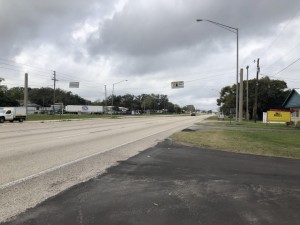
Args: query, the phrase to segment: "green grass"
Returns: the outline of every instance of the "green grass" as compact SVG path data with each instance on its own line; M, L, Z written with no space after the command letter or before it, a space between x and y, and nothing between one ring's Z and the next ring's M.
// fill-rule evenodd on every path
M97 115L85 114L81 115L73 114L55 115L41 114L35 114L33 115L27 115L27 120L30 121L36 121L55 120L68 120L81 119L85 119L102 118L119 118L123 116L117 115Z
M57 114L55 115L41 114L35 114L31 115L27 115L27 120L30 121L37 121L56 120L60 120L64 121L68 120L85 119L107 118L121 118L125 116L125 115L112 115L94 114L83 114L79 115L75 114L65 114L61 115ZM169 116L173 117L176 116L191 116L188 114L143 114L139 115L133 115L135 117L145 117L164 116ZM132 116L130 115L126 115L127 116Z
M236 123L233 119L230 124L230 121L216 120L212 120L212 119L210 120L206 120L205 122L197 123L197 125L216 126L227 127L231 127L250 128L271 129L275 128L275 129L279 128L284 129L294 129L294 127L290 127L288 126L284 123L270 123L266 124L261 122L262 121L257 121L256 123L253 121L244 121Z
M173 134L171 138L176 141L191 144L194 146L206 148L223 150L233 152L253 154L259 155L272 156L300 159L300 131L295 129L287 130L283 130L279 128L267 129L256 129L244 127L244 129L234 129L222 128L213 128L206 130L201 130L193 132L181 132Z

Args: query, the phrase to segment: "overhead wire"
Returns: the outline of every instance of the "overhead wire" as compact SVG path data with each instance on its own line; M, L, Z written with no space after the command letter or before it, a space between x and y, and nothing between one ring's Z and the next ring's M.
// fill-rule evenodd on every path
M300 58L297 59L281 70L274 75L275 76L279 74L287 69L299 61L300 61Z
M281 34L285 31L292 21L294 21L298 15L300 11L300 6L297 10L295 15L289 19L289 20L281 30L272 41L269 46L268 46L266 51L264 51L264 55L266 55L266 52L267 54L269 50L272 46L277 40Z
M295 19L296 19L300 12L300 6L299 6L294 15L290 17L288 21L277 34L272 40L266 49L261 57L262 58L269 53L271 48L283 33ZM283 56L281 56L274 62L268 66L264 67L267 68L268 68L280 60ZM284 55L287 55L290 51L289 49ZM244 64L247 58L245 58L242 64ZM300 46L300 43L299 42L296 46L297 48L299 44ZM290 50L293 51L294 51L295 47ZM248 58L249 60L249 57Z
M27 64L14 63L17 64L21 64L19 65L15 65L8 63L1 63L0 61L0 64L5 64L3 65L11 66L9 67L1 67L0 65L0 68L11 70L19 72L30 72L35 75L38 76L43 77L47 77L52 76L52 70L45 69L40 70L41 68L40 67L32 66L31 66ZM57 71L56 70L56 74L60 82L69 82L70 80L74 80L71 75ZM94 81L82 80L81 83L82 86L93 88L93 87L97 88L99 88L94 86L95 82ZM191 80L185 82L191 82L199 80L207 79L211 79L216 76L211 76L207 77L203 77L205 78ZM35 70L27 70L26 71L22 68L21 70L20 65L25 66L31 67ZM209 75L207 74L214 74L217 72L213 71L206 71L201 74ZM37 72L39 68L40 71L40 72L43 71L43 73L32 72L32 71L36 70ZM196 72L194 73L188 75L196 74L200 75L199 72ZM219 75L215 75L218 76L223 76L227 74L221 74ZM94 85L89 85L85 83L90 83ZM2 59L3 61L3 58L0 58L0 60ZM14 67L16 68L11 68L10 67ZM103 84L98 84L101 85L105 85ZM232 70L228 70L226 71L230 71ZM222 71L224 71L223 68ZM44 72L47 71L47 73Z
M0 68L14 71L19 72L28 73L32 74L36 76L44 77L48 77L50 78L52 76L53 70L47 69L43 69L39 67L33 66L26 64L18 63L14 62L11 60L5 60L2 58L0 58L0 64ZM60 77L59 81L64 82L68 82L73 81L72 76L64 73L56 72L57 76L64 78L62 80ZM96 83L91 81L81 79L81 83L84 82L89 83L94 83L92 84ZM21 66L31 67L31 69L26 69L26 70ZM15 64L8 63L4 61L10 61L14 63ZM2 66L1 65L6 65L6 67Z

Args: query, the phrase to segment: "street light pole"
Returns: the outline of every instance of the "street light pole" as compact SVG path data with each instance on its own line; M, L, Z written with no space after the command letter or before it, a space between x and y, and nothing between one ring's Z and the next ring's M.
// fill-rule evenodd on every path
M209 20L202 19L198 19L195 21L200 22L204 21L209 22L213 24L229 31L236 34L237 50L236 67L236 122L238 122L238 97L239 93L238 82L239 70L238 72L239 64L239 29L213 21Z
M112 111L113 113L114 104L113 106L114 94L114 85L118 84L122 82L126 82L129 80L123 80L116 83L113 83L112 94Z
M248 122L249 120L249 108L248 107L249 103L249 99L248 101L249 97L249 93L248 78L249 66L248 64L246 68L247 70L247 89L246 96L247 94L246 101L246 118Z

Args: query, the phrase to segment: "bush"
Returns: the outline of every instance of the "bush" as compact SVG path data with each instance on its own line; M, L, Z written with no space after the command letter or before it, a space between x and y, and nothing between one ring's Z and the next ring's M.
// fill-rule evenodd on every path
M289 121L291 122L286 122L286 125L289 126L295 126L295 122L293 121Z
M300 128L300 122L299 120L296 124L296 127L299 128Z

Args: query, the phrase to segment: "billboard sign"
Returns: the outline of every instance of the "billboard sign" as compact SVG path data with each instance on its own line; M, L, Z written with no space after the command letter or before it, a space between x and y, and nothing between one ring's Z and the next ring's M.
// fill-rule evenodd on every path
M175 82L171 82L171 88L173 89L180 88L184 88L184 81L173 81Z
M267 111L267 121L270 122L290 122L291 120L291 113L288 111L272 110L271 111Z
M69 88L79 88L79 82L70 82L69 84Z

